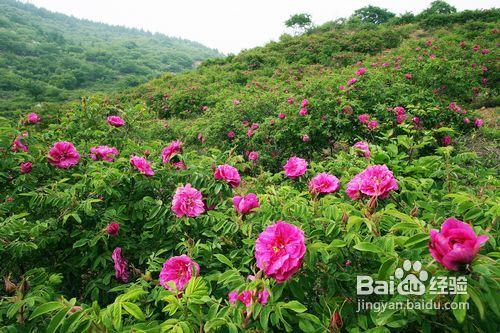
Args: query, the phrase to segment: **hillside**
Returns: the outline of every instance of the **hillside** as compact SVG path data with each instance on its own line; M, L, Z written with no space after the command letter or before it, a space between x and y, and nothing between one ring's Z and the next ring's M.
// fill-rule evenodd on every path
M500 323L498 224L500 202L498 194L498 60L500 10L398 16L380 25L352 19L333 21L297 36L283 35L279 41L224 58L207 60L190 72L165 75L124 91L96 93L76 101L56 105L44 103L24 111L15 122L0 117L0 255L5 259L0 266L5 288L0 289L0 331L101 332L308 332L312 333L363 332L498 332ZM360 294L359 278L376 281L377 293Z
M180 72L194 67L195 63L209 58L221 56L218 52L195 42L142 31L83 20L57 13L52 12L13 0L0 0L0 112L28 107L43 101L56 102L76 98L83 94L94 91L115 91L138 85L160 74L167 72Z

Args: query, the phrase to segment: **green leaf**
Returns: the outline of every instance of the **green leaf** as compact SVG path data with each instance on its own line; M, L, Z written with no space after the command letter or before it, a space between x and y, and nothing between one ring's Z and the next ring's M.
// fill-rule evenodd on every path
M307 309L304 305L297 301L291 301L287 303L280 302L281 307L287 309L291 310L297 313L301 313L306 311Z
M452 311L455 317L459 323L463 323L465 319L466 315L466 308L462 306L456 306ZM454 297L454 298L453 302L458 303L466 302L468 300L469 296L468 294L459 294Z
M63 306L60 302L55 301L51 302L45 303L39 306L34 310L29 319L32 320L39 316L62 308Z
M360 242L354 246L354 249L356 249L360 251L369 252L378 253L382 252L382 249L376 245L373 244L368 242Z
M214 254L215 257L221 262L234 269L234 267L232 263L227 257L222 254Z
M53 317L48 326L46 332L49 333L54 333L59 327L62 323L66 315L72 307L64 307Z
M136 304L129 302L123 302L121 303L126 312L127 312L135 318L140 321L144 321L145 320L145 316L141 309Z

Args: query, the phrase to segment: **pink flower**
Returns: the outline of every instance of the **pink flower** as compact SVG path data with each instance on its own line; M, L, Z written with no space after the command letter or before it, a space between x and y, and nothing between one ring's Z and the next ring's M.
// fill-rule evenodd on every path
M412 79L412 74L408 73L406 75L405 73L405 78L409 80Z
M283 113L281 113L278 115L279 119L285 119L286 115Z
M345 89L345 86L339 86L339 90L342 91L346 90Z
M376 129L378 126L379 125L377 120L373 120L371 121L367 124L367 128L370 130Z
M309 142L310 140L310 138L307 134L302 136L302 141L305 142Z
M236 196L232 199L235 210L239 213L245 215L245 214L249 214L253 209L260 207L259 201L257 196L253 193L250 193L244 196Z
M165 288L171 291L182 291L186 285L190 280L193 276L197 276L199 272L199 265L186 255L172 257L165 262L159 276L160 284Z
M360 76L366 73L366 68L362 67L360 68L356 71L356 75L359 76Z
M253 292L249 290L244 290L239 294L237 299L243 303L246 307L250 307L252 304L252 302Z
M485 54L489 54L490 52L490 50L488 49L484 49L480 52L485 55Z
M294 103L294 99L292 98L288 98L287 101L288 104L293 104Z
M447 135L443 137L442 140L444 146L449 146L451 143L451 137Z
M121 252L122 251L120 247L116 247L112 254L112 258L114 261L115 277L119 280L123 281L124 283L128 282L129 277L129 273L127 268L128 264L128 261L122 257Z
M69 168L77 164L80 158L80 155L71 142L62 141L60 142L56 142L50 150L48 156L48 162L52 165L58 168L64 169Z
M270 295L268 290L265 288L260 292L258 294L258 302L261 304L267 304L268 300Z
M197 137L198 141L201 141L199 142L204 143L205 139L204 141L204 137L202 133L198 133Z
M482 119L476 119L474 123L476 127L481 128L479 127L483 126L484 122Z
M106 228L107 233L112 236L117 236L119 232L120 226L119 224L115 222L112 222L108 224Z
M300 117L301 116L304 116L308 114L308 109L306 107L302 107L299 112Z
M125 123L123 119L121 117L117 116L108 116L107 119L108 124L115 127L120 127L124 125L125 125Z
M233 131L231 131L227 133L227 137L230 139L234 139L235 135L235 132Z
M348 80L347 85L350 86L356 83L357 81L357 79L356 78L352 78Z
M23 174L27 174L31 172L32 168L32 162L24 162L20 164L20 172Z
M202 195L200 191L194 188L189 183L184 186L177 188L172 201L172 206L171 208L178 218L185 216L190 217L197 217L205 211L204 204L202 200Z
M219 180L223 179L224 180L232 187L237 187L240 185L241 179L237 169L229 165L225 164L223 165L219 165L216 170L214 174L215 179Z
M234 98L233 103L235 106L236 106L240 104L241 102L239 100L235 99Z
M310 194L325 194L334 192L338 190L340 186L340 182L338 178L334 176L327 173L321 173L312 178L308 186Z
M309 105L309 101L307 99L303 99L301 103L301 107L304 108L308 106Z
M389 192L393 190L398 190L398 184L391 171L387 167L386 165L374 165L368 167L363 171L355 176L347 185L346 193L353 199L356 200L360 198L361 194L369 196L383 199L389 196Z
M454 218L449 218L441 225L441 232L433 228L430 233L429 251L433 258L444 266L448 270L460 271L465 269L473 260L479 251L480 247L488 240L488 236L482 235L478 237L470 225Z
M170 159L177 154L183 153L182 152L182 147L183 143L182 142L177 140L178 141L173 141L166 147L162 150L162 160L163 164L170 162Z
M259 153L255 151L251 151L248 155L248 159L252 161L257 161L259 157Z
M360 141L355 144L354 144L353 148L354 148L361 151L363 154L365 158L369 158L371 155L371 151L370 151L368 143L364 141Z
M362 114L358 116L358 119L361 123L366 124L367 124L370 118L370 115L368 114Z
M28 123L33 124L37 123L41 120L39 116L35 113L29 113L27 117Z
M255 257L257 262L257 266L264 271L267 276L275 279L279 283L286 281L300 268L306 249L304 238L304 234L302 230L295 226L279 220L277 223L267 227L259 236L255 245Z
M130 164L136 168L139 172L147 176L152 176L155 174L150 165L144 157L132 156L130 159Z
M469 124L470 123L470 119L468 118L464 118L463 122L466 124Z
M304 174L307 170L308 165L307 161L301 158L295 156L290 158L284 166L285 175L288 177L293 179L299 177Z
M14 153L15 152L21 151L28 152L28 147L21 142L23 141L21 141L23 138L28 136L28 133L26 132L21 135L17 135L15 139L12 144L11 149Z
M118 150L114 147L103 146L99 146L97 147L92 147L90 150L90 157L94 160L96 160L100 159L104 161L113 162L115 157L111 155L115 155L115 156L119 154Z
M418 117L413 117L412 120L413 123L418 126L419 125L421 124L420 118Z
M254 133L254 132L250 127L247 131L247 135L248 137L252 137Z
M396 118L398 124L402 124L407 118L407 115L405 114L398 114Z
M235 304L238 299L238 293L237 291L233 291L228 294L228 299L230 304Z
M254 130L258 129L259 127L260 126L256 123L254 123L251 125L251 129Z
M406 111L403 107L399 106L398 106L394 108L394 112L395 111L397 115L404 115Z

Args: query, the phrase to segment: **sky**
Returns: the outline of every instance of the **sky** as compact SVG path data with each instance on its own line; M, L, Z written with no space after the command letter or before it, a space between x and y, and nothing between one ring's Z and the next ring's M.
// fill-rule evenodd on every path
M241 50L263 45L272 40L278 40L280 35L288 31L283 24L293 13L311 13L314 24L319 24L342 17L348 17L357 9L371 4L398 13L410 12L417 13L428 7L432 0L417 0L409 1L395 0L237 0L68 0L23 0L39 7L77 17L110 24L137 28L196 41L225 53L237 53ZM500 0L448 0L447 2L460 10L468 9L491 8L499 5Z

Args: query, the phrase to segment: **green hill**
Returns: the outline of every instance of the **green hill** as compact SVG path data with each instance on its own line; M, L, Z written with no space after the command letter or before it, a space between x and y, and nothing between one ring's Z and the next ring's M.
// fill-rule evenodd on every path
M58 102L77 97L85 92L118 90L137 85L164 72L180 72L194 67L196 63L205 59L220 56L217 51L191 41L117 26L113 26L80 19L49 11L12 0L0 0L0 112L30 106L37 102L46 101Z

